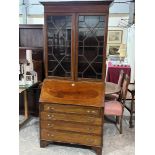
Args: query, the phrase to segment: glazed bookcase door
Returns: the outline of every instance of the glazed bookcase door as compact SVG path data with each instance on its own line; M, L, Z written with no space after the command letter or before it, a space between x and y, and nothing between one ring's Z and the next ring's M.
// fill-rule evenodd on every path
M46 19L47 29L47 73L48 77L60 77L71 78L72 74L71 73L71 46L72 20L72 16L70 15L47 15Z
M90 79L101 80L103 75L102 76L103 68L103 62L104 36L105 16L101 15L80 15L76 18L78 18L78 66L77 73L78 79Z

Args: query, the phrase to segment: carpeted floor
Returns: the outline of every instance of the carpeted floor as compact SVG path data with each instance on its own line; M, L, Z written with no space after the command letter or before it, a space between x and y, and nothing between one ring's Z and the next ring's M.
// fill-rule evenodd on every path
M79 147L73 147L69 146L59 145L50 144L48 147L44 148L40 148L39 139L39 119L34 117L20 130L19 135L19 146L20 150L19 151L20 155L97 155L93 151L93 150L81 148ZM104 142L102 155L134 155L135 153L135 133L134 128L129 128L128 121L127 119L130 117L126 116L124 117L123 126L123 134L119 134L118 130L116 128L113 124L105 123L104 126ZM20 121L22 118L22 116L20 116Z

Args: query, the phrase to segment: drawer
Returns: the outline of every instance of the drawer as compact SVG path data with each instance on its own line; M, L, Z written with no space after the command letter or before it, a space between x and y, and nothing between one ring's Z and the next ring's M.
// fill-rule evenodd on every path
M41 112L41 120L56 120L63 121L74 122L78 122L85 123L93 125L93 124L96 125L102 125L102 118L89 116L85 115L68 114L57 113Z
M99 108L92 107L78 106L70 105L54 104L45 104L44 107L44 111L53 112L60 112L64 113L79 114L84 114L88 115L87 114L96 116L100 116L101 114L101 109Z
M40 124L42 129L47 129L51 131L54 129L57 130L72 131L77 132L88 133L101 135L102 131L102 129L101 125L99 126L88 125L77 123L66 122L60 121L41 121Z
M41 140L44 140L58 142L63 142L67 143L78 144L92 146L101 146L102 142L101 143L102 139L101 136L100 136L85 134L70 132L60 131L62 132L55 130L51 131L45 130L41 130Z

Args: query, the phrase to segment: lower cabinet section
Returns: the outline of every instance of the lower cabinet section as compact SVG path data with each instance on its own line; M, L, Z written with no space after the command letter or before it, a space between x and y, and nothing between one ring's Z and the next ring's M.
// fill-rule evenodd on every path
M48 103L40 103L40 134L40 146L43 147L47 146L49 143L54 142L65 143L83 145L90 147L94 150L96 151L97 155L101 155L102 153L103 139L103 107L92 107L87 106L71 105L55 103L51 103L51 105Z
M78 144L92 146L101 146L101 136L90 135L88 134L84 134L72 132L63 131L51 130L53 131L46 130L42 130L41 133L41 140L54 141L58 142L62 142L74 144Z

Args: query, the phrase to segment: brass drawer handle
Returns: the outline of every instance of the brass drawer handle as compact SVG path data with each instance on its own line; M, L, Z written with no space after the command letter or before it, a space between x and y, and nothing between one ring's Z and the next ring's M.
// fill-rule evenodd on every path
M97 112L93 110L92 113L94 114L98 113Z
M50 120L52 117L52 119L56 116L52 115L49 114L47 115Z
M55 125L48 123L47 126L49 127L53 127Z
M87 109L87 113L90 113L92 111L88 110Z
M98 113L94 110L87 110L87 113L91 114L89 113L94 114Z
M48 117L54 117L53 113L52 115L48 114Z
M54 135L52 134L47 134L49 138L50 137L54 137Z
M52 107L49 106L47 109L50 110L54 110L56 108Z

